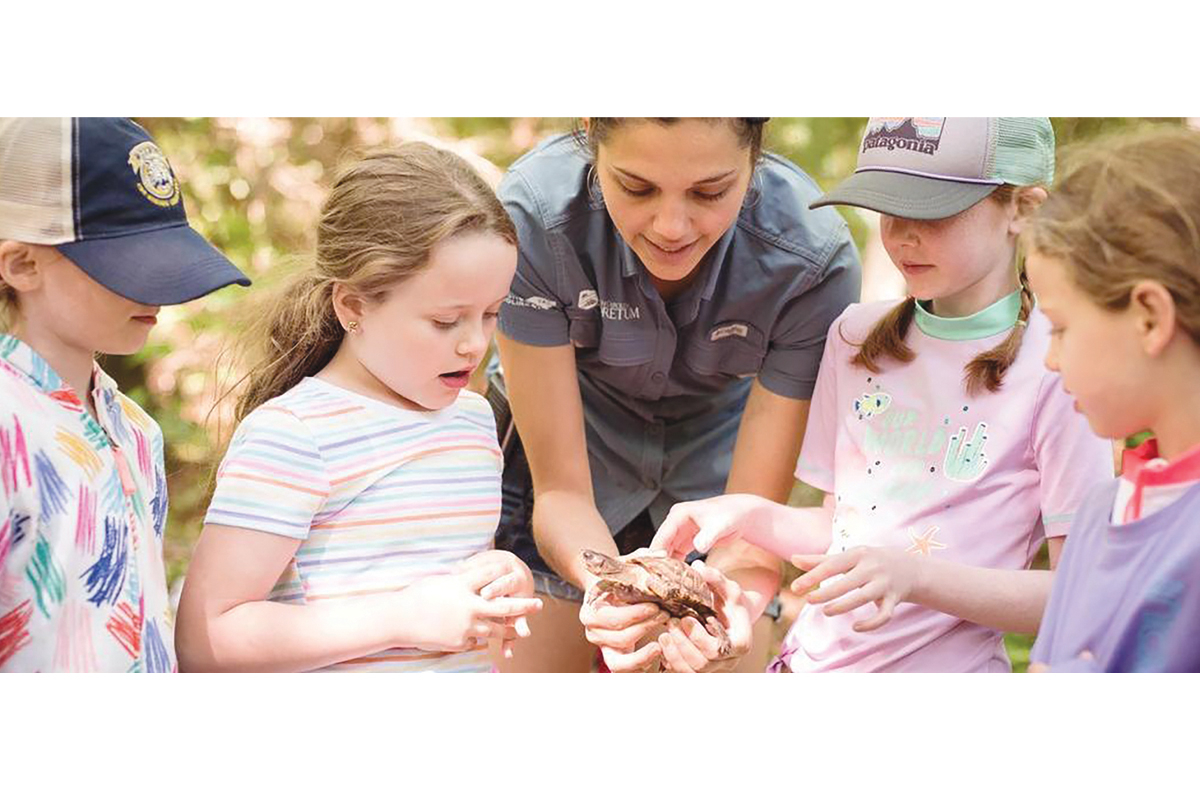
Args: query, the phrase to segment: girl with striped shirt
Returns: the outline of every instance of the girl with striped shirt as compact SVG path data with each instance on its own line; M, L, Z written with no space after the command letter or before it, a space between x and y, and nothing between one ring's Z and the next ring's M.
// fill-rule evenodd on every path
M464 388L485 352L516 265L515 230L491 190L461 158L421 143L409 143L368 156L341 173L322 209L314 267L295 276L246 335L249 342L267 346L238 405L238 426L218 473L216 487L181 599L176 643L183 670L255 670L488 671L490 640L510 655L513 640L530 633L524 617L540 608L529 571L515 555L491 549L500 510L501 455L490 405Z

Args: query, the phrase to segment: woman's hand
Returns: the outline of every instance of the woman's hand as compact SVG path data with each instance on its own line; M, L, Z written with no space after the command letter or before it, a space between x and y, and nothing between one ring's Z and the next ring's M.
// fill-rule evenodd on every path
M879 611L870 618L854 623L853 629L859 633L874 630L889 622L897 604L910 598L921 577L920 557L892 548L859 546L835 555L794 555L791 560L794 565L807 572L791 583L792 592L805 595L805 601L811 604L828 603L823 612L829 616L846 613L869 603L875 603ZM832 581L818 589L818 585L835 575L845 575L840 580Z
M752 626L749 607L739 585L714 568L709 567L700 560L691 564L711 587L718 604L718 619L724 626L729 639L729 651L723 655L720 651L721 641L710 633L701 623L692 618L670 620L667 631L659 635L658 642L661 648L663 666L671 672L695 672L732 671L752 646Z

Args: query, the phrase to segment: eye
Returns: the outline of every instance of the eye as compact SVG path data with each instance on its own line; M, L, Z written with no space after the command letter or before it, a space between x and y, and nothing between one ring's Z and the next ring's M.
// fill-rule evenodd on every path
M458 321L457 319L449 321L437 319L436 318L432 320L435 327L442 330L449 330L453 328L457 325Z
M624 192L629 195L635 197L646 197L653 193L653 188L645 188L636 190L629 187L622 182L618 180L617 183Z
M712 193L696 191L695 196L699 199L706 202L714 202L719 200L729 192L729 187L728 187L718 192Z

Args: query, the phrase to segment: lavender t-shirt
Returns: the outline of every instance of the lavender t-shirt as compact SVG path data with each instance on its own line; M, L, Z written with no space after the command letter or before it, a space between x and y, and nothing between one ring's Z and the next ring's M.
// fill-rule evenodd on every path
M1053 671L1200 671L1200 485L1194 486L1171 505L1127 524L1112 524L1110 516L1116 491L1115 480L1090 496L1079 513L1062 556L1037 641L1031 653L1031 660L1048 664ZM1083 650L1092 653L1092 659L1079 658Z
M1071 517L1091 486L1112 477L1111 444L1094 435L1043 361L1049 338L1049 321L1034 308L1022 345L998 392L968 396L963 387L963 367L978 354L1004 341L1015 321L1021 298L1015 293L975 315L948 320L919 309L905 339L918 356L906 365L887 360L880 375L849 364L858 346L895 301L851 306L834 324L827 339L797 473L799 478L836 496L831 554L859 545L895 547L921 558L944 559L981 567L1017 570L1028 566L1045 536L1065 536ZM831 618L820 607L805 606L785 639L780 658L793 671L1009 671L1001 632L911 603L901 603L883 628L859 634L851 626L876 614L874 603Z

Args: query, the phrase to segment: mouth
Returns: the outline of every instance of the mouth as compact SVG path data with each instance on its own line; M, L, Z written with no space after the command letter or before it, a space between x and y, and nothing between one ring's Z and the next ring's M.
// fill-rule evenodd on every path
M132 317L133 321L152 326L157 323L157 315L140 315Z
M657 261L673 264L687 261L700 239L683 244L670 246L659 244L648 238L643 236L644 240L649 244L651 252Z
M461 389L466 387L474 370L474 367L461 370L443 373L439 375L439 380L449 388L456 389Z
M934 265L921 263L907 262L902 261L900 265L901 272L907 276L915 276L924 274L934 269Z

